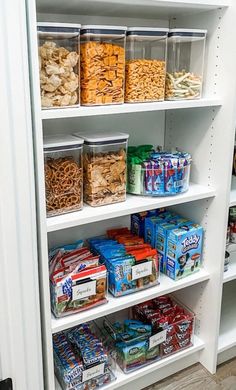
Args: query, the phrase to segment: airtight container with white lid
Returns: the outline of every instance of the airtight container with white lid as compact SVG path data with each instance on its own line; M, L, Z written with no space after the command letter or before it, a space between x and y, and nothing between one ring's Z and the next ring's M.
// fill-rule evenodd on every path
M125 49L126 27L122 26L88 25L84 25L81 29L81 105L93 105L116 104L124 103L124 88L125 66Z
M46 208L48 217L80 210L83 204L83 169L82 158L83 144L84 140L80 138L69 135L63 136L50 136L44 138L44 156L45 178L46 202Z
M79 71L80 67L79 62L79 50L80 28L81 24L53 23L41 22L37 24L38 38L38 45L40 81L41 103L43 108L59 108L79 105Z
M125 201L126 197L126 167L128 134L116 132L81 132L74 134L84 139L84 156L83 160L84 164L84 201L92 206L99 206L118 202Z
M196 99L201 98L202 94L204 58L207 30L191 29L170 29L168 36L168 53L166 83L165 99L168 100Z
M125 82L125 102L137 102L160 101L164 101L166 65L166 58L167 36L169 29L165 28L138 27L127 28L126 51Z

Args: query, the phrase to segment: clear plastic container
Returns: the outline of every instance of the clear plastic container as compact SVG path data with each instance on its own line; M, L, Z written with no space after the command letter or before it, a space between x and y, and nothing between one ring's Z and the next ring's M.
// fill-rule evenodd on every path
M126 174L127 142L129 134L106 132L105 131L96 133L92 132L80 133L74 134L84 139L84 201L92 206L99 206L118 202L125 201L126 197Z
M92 268L71 273L71 274L56 278L51 276L50 280L51 300L51 305L53 313L58 318L89 309L107 302L107 271L105 265L98 265ZM95 257L91 257L90 263L94 262ZM68 288L68 284L70 284L70 288Z
M88 25L82 26L81 33L81 92L81 105L93 105L116 104L124 103L124 88L125 66L125 49L126 27L120 26L111 26Z
M73 106L79 106L79 49L80 24L48 23L42 22L37 25L38 36L39 56L40 87L42 108L47 108Z
M187 29L173 29L169 31L168 38L168 53L165 98L167 100L201 99L202 92L205 46L207 30Z
M107 344L115 359L122 370L126 373L139 369L141 367L146 366L158 360L192 346L194 341L195 314L188 308L171 296L166 295L140 304L135 306L127 313L123 312L122 316L118 317L114 315L105 316L102 323L103 332L107 332ZM167 304L162 304L163 300L169 300ZM157 304L161 299L161 305Z
M82 324L76 327L53 335L53 341L54 361L55 373L60 384L63 390L94 390L112 382L116 379L115 372L116 367L115 356L113 355L108 347L107 341L104 335L103 330L99 328L95 322Z
M155 168L155 166L149 168L148 166L144 168L138 164L134 164L128 163L128 179L127 192L130 193L139 195L160 196L171 196L183 193L188 191L189 187L190 170L191 162L187 165L180 168L179 167L175 169L166 167L164 164Z
M45 178L47 217L70 212L80 210L83 204L83 167L82 162L83 140L72 136L53 136L44 138L44 158Z
M166 66L166 58L167 36L169 30L165 28L132 27L127 29L126 52L125 81L125 102L137 102L160 101L164 101Z

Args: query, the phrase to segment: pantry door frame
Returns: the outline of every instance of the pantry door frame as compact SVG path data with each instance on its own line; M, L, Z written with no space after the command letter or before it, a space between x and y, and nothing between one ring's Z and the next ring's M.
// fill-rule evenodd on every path
M2 50L0 65L0 104L1 110L0 175L1 184L0 195L0 246L1 250L0 263L1 276L0 291L0 379L12 378L14 390L44 390L43 377L40 308L39 295L36 214L35 189L31 109L28 58L26 12L25 2L21 0L1 0L0 9L0 42Z

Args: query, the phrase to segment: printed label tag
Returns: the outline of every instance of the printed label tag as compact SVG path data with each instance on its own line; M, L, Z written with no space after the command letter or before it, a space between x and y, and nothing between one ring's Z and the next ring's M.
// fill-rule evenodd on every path
M149 338L149 349L150 349L166 341L167 331L168 330L164 330L154 335Z
M82 378L82 382L89 380L97 376L103 375L104 374L105 364L106 363L102 363L102 364L97 365L88 369L84 371L83 370Z
M153 262L149 261L133 266L132 267L132 280L134 280L151 275L152 273L152 263Z
M93 281L77 285L72 288L72 301L81 299L92 295L96 295L96 280Z

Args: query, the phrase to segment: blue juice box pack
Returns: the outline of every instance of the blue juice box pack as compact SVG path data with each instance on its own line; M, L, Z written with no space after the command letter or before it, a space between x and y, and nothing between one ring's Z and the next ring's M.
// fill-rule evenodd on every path
M200 225L189 222L177 228L173 229L168 233L167 238L166 263L166 272L169 277L176 280L189 275L199 270L201 265L203 236L203 229Z

